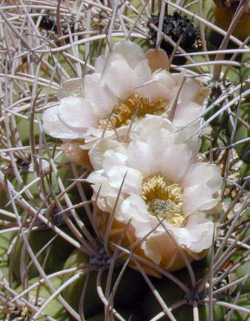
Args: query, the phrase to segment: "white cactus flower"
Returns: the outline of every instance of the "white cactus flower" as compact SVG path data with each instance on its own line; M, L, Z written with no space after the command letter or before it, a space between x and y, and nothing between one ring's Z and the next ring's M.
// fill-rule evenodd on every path
M46 110L43 115L43 123L45 131L51 136L64 140L81 140L85 144L104 136L110 136L127 128L131 120L135 121L149 114L160 115L167 118L171 107L178 96L172 116L174 125L178 128L184 126L201 116L202 108L202 103L207 93L207 89L198 81L193 78L189 78L181 74L172 74L166 70L160 69L152 71L148 60L142 49L132 41L121 41L114 45L111 54L107 57L97 57L95 72L91 74L87 74L82 81L82 92L80 96L75 95L74 86L79 87L79 82L74 82L66 94L69 95L71 91L73 96L62 97L64 92L60 92L61 99L57 105ZM86 149L90 148L86 145Z
M178 133L169 121L157 116L147 116L140 125L142 131L137 134L135 130L129 143L118 142L108 138L99 141L90 153L90 160L95 170L89 175L88 180L92 185L97 204L102 213L101 217L113 215L113 223L110 236L118 235L122 239L122 231L121 226L130 234L125 237L132 249L135 242L144 257L169 270L175 270L185 266L184 254L188 260L199 259L204 256L204 252L211 247L214 233L214 224L210 216L219 203L222 180L219 169L215 164L200 162L197 158L197 148L194 141L189 145L182 133ZM129 225L129 229L124 227Z

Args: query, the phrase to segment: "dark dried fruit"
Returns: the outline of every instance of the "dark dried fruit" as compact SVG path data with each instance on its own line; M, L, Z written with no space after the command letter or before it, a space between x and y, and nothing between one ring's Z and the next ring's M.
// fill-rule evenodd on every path
M44 16L42 18L39 24L39 28L40 28L47 31L53 32L58 35L59 31L57 27L56 17L48 13ZM78 27L76 31L75 24L75 18L72 14L67 20L63 19L60 22L61 27L61 31L63 35L67 35L69 32L69 28L72 34L73 33L80 31L80 30Z
M39 25L40 28L48 31L55 31L53 32L57 33L56 20L57 19L53 16L45 15L47 16L43 16Z
M179 42L180 47L184 49L185 51L189 52L196 51L199 47L199 34L197 29L191 21L191 20L186 17L181 15L177 12L174 12L173 15L165 15L164 19L162 31L168 36L175 42ZM170 44L163 38L161 44L161 48L165 50L170 57L172 53L175 48ZM157 36L157 32L149 24L150 28L150 39L154 46L156 45ZM177 64L181 64L185 63L186 58L182 57L176 57L173 62ZM158 27L159 23L159 16L152 16L151 23Z
M16 162L17 166L21 173L24 173L29 171L30 166L31 162L30 159L28 159L18 158Z

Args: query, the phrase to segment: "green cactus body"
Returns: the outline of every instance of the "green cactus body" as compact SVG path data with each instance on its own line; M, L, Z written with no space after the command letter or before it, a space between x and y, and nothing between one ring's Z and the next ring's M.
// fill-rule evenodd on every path
M237 303L242 307L248 309L249 311L250 307L250 294L249 292L242 295L241 295ZM232 321L242 320L247 321L245 320L249 320L249 313L241 311L235 311L232 318ZM241 316L241 320L240 318Z
M41 252L41 254L37 257L39 262L43 266L46 273L52 273L56 271L61 269L65 261L70 254L73 248L70 244L64 241L61 237L57 236L48 247L48 248ZM9 256L9 262L10 276L13 281L17 282L17 286L21 281L21 266L28 267L27 273L29 278L33 278L39 274L36 268L32 262L29 256L24 247L24 242L18 237ZM29 237L29 242L33 251L35 255L55 236L54 232L47 230L40 230L38 231L31 231ZM23 263L22 261L22 257L23 249L25 250L24 256L25 258ZM47 251L49 252L47 256Z
M145 291L145 283L139 273L129 268L127 268L122 277L114 298L114 306L119 308L120 307L131 307L135 305L137 301L139 301ZM89 278L84 301L84 310L86 317L91 316L100 311L103 311L104 306L98 295L96 290L97 284L97 271L93 271L89 273ZM66 288L63 294L66 300L77 310L79 309L79 303L83 287L86 280L87 273L83 272L82 276ZM64 268L70 268L75 267L83 268L88 266L88 257L79 251L74 251L65 264ZM105 285L108 275L108 270L104 270L102 278L102 287L105 292ZM116 269L113 273L113 285L118 275L120 270ZM133 308L132 313L133 315Z
M135 311L128 309L118 309L117 311L125 320L132 321L142 321L141 316L135 313ZM91 317L87 318L87 321L103 321L105 320L105 316L104 313L100 313L100 314L95 315Z
M169 308L181 301L187 299L190 295L185 294L183 290L172 281L165 278L164 279L158 280L152 279L153 284L166 304ZM142 304L144 311L144 320L149 320L162 311L161 307L154 296L150 291L145 297ZM175 317L177 321L193 321L193 306L191 302L192 298L190 296L190 304L186 303L175 309L172 312ZM196 277L196 281L202 279L207 271L207 262L205 258L204 260L193 264L193 270ZM173 274L177 278L189 288L191 288L189 272L185 268ZM203 304L198 304L199 316L199 320L208 321L208 306ZM221 307L214 306L213 310L214 316L214 321L223 321L224 315L224 309ZM171 320L166 317L161 319L165 321Z
M0 233L0 278L5 277L7 277L8 273L8 267L7 256L7 252L9 248L10 244L14 234L13 232L7 232L5 233Z
M241 293L250 293L250 261L249 261L245 263L240 265L240 266L231 276L231 280L234 281L238 280L238 279L246 277L244 278L246 279L241 280L243 281L239 283L239 287L241 288Z
M54 318L58 321L70 321L70 320L64 308L59 301L56 298L49 302L49 303L44 309L42 312L41 316L39 318L40 321L45 321L48 319L44 316L46 315ZM36 305L37 308L39 309L50 296L51 296L51 292L48 287L44 284L40 284L28 292L27 296L28 296L29 301ZM52 286L56 289L62 284L62 279L59 277L55 277L50 279L50 282ZM34 278L28 281L28 287L34 284L39 281L39 278ZM24 290L22 286L19 286L16 290L17 293L21 293ZM26 314L28 313L27 311Z

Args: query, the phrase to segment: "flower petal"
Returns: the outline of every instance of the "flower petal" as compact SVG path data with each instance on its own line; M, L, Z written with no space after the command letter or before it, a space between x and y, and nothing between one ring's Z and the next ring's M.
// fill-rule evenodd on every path
M61 99L68 96L78 96L82 94L83 92L83 85L84 83L82 78L74 78L64 81L61 87L58 91L58 93L57 95L59 99Z
M185 266L185 261L182 256L187 254L187 259L189 259L189 255L193 255L195 256L201 254L205 250L209 249L212 244L214 232L214 224L209 221L204 222L206 223L192 225L180 228L167 225L165 231L157 231L150 235L143 244L144 253L157 264L160 264L166 268L170 270L175 270ZM183 252L181 256L181 251Z
M150 145L144 142L138 141L134 141L129 144L128 151L128 165L138 170L146 176L147 176L151 175L157 171L157 164L154 153L153 152Z
M159 136L159 131L164 130L169 137L171 136L172 138L172 133L175 129L172 124L169 120L161 116L153 115L146 115L145 117L138 121L134 123L131 129L131 133L130 135L133 140L149 141L152 136Z
M103 168L107 171L111 169L114 166L126 166L127 164L127 160L128 158L126 152L122 150L118 151L120 150L115 151L111 149L108 149L104 154L103 164Z
M92 102L95 109L95 113L96 115L99 119L104 117L110 114L117 103L117 99L114 96L101 82L101 75L97 73L93 73L93 74L85 76L85 98Z
M133 227L135 231L135 233L138 238L142 238L150 232L152 228L151 218L147 210L147 207L143 199L137 195L132 195L128 197L122 202L121 203L119 209L117 212L116 218L120 221L126 223L130 223Z
M183 186L188 187L190 187L196 185L203 185L205 184L214 191L221 190L222 178L220 174L220 170L218 166L214 164L212 164L199 162L192 165L192 166L185 177L183 182Z
M164 231L165 232L158 232L156 231L147 237L145 241L142 243L142 247L144 251L146 256L158 265L161 264L165 266L163 267L171 268L171 266L175 263L178 252L178 249L176 243L168 233Z
M202 163L197 163L192 165L188 172L183 181L184 191L184 205L183 203L185 214L189 215L198 211L206 211L211 210L217 206L219 199L219 192L221 189L222 184L222 180L219 169L216 165L212 164Z
M143 179L142 175L138 170L125 166L112 166L107 172L107 176L109 180L109 185L116 189L117 189L117 193L121 188L121 193L132 194L139 194L141 189L142 179Z
M165 150L163 149L160 157L159 158L161 162L161 173L167 177L170 181L176 182L180 182L186 173L191 164L193 154L192 152L187 145L183 144L174 144L170 146Z
M175 113L173 121L174 126L179 127L183 127L189 124L194 121L197 120L199 126L199 117L201 116L202 112L202 106L197 104L193 102L190 102L186 103L185 101L182 103L178 104ZM196 123L196 127L194 123L193 125L196 129L197 127L197 121Z
M218 203L218 195L214 196L214 194L211 189L209 189L206 185L202 186L197 185L185 189L184 194L184 202L183 207L186 214L189 215L195 213L199 211L207 211L212 209L216 207Z
M83 132L79 131L75 131L72 129L66 126L58 117L58 106L47 109L43 114L43 118L42 116L43 122L43 127L46 133L53 137L66 140L69 139L73 139L82 138L83 136Z
M150 81L151 77L151 71L149 66L147 60L142 60L144 61L139 62L135 68L134 70L136 75L136 86L139 86L143 84L148 81Z
M184 228L176 228L174 231L174 236L178 244L178 245L182 246L186 248L190 251L195 253L199 253L210 248L212 244L214 232L214 223L210 221L207 221L207 222L199 224L194 224L188 225Z
M61 121L67 126L73 129L85 129L92 126L95 126L97 121L96 117L94 116L92 107L89 101L79 97L75 97L71 96L72 97L67 97L62 99L58 108L58 116Z
M201 82L196 79L188 77L187 76L186 78L184 74L180 74L185 77L185 80L182 87L179 97L179 102L183 103L187 103L192 101L197 103L202 105L204 101L207 96L208 96L209 92L208 88L204 86Z
M89 152L89 155L90 161L94 169L100 169L104 167L103 165L105 159L106 166L105 167L106 168L110 167L115 164L118 165L125 165L127 160L125 148L123 144L117 141L110 138L103 138L98 141Z
M151 70L154 71L161 69L169 69L170 62L168 56L164 50L160 48L156 48L152 49L149 49L146 53L147 60Z
M169 121L157 116L148 116L143 120L138 122L132 130L132 135L133 139L128 148L128 165L138 169L145 175L152 175L160 172L173 182L178 182L182 179L190 165L193 154L193 150L189 148L189 144L182 144L179 133L175 133L174 130ZM161 155L161 158L156 156Z
M109 183L109 180L102 169L97 171L93 171L87 178L87 181L91 183L92 183L92 187L94 191L94 201L96 198L98 194L97 203L98 207L103 211L111 213L114 209L114 207L117 201L118 201L121 202L123 197L121 193L118 200L117 199L118 196L117 189L112 187Z
M115 96L121 99L125 99L130 95L132 94L134 89L136 85L136 76L134 70L132 70L128 63L120 56L121 57L117 57L117 59L110 61L110 63L106 68L104 72L103 78L103 82Z
M202 106L197 104L193 102L186 103L188 104L182 103L178 104L173 121L173 125L177 128L179 135L178 139L188 144L195 154L198 152L200 147L201 141L199 137L202 120L200 117L202 113Z
M135 43L127 40L123 40L114 44L112 53L120 54L126 61L130 66L131 68L135 68L135 66L143 60L145 60L145 55L142 48Z
M153 101L160 98L162 99L166 99L166 101L168 101L172 98L173 94L173 88L175 88L175 79L173 79L170 73L164 70L162 70L154 73L153 74L151 80L146 83L142 84L137 90L138 94L148 98L152 101Z

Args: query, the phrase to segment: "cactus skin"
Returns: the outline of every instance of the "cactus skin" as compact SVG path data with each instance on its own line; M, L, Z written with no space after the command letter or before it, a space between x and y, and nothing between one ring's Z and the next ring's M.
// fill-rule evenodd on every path
M119 307L128 307L134 305L137 301L141 299L145 291L146 285L141 275L137 272L129 268L127 268L123 275L116 293L114 301L114 305L119 311ZM95 314L95 313L103 311L104 306L96 291L96 284L97 272L95 271L90 272L88 284L84 301L84 312L87 318ZM64 298L77 310L79 309L79 301L84 283L86 279L86 274L83 274L80 278L66 288L63 293ZM75 266L81 267L88 266L88 257L81 252L75 250L68 259L63 268L71 268ZM103 272L102 283L105 292L105 284L108 274L108 270ZM113 273L113 280L115 281L118 276L120 270L116 269ZM67 276L69 279L70 275Z
M43 314L50 316L54 318L58 321L71 321L66 312L64 308L59 301L55 298L47 305L43 311ZM51 293L48 288L45 284L42 284L38 286L29 291L28 295L29 297L29 301L35 303L37 298L37 294L39 294L39 299L37 304L38 308L51 296ZM59 277L55 277L53 279L49 279L52 285L56 290L62 283L62 279ZM33 278L29 280L28 285L29 286L39 281L39 278ZM21 293L24 290L22 286L19 286L16 290L17 293ZM40 321L47 321L46 317L40 315L39 320Z
M248 261L240 266L231 276L231 280L237 280L245 276L249 273L250 269L250 261ZM241 287L241 292L242 294L247 293L249 294L250 292L250 277L249 277L245 279L246 280L240 283L242 284L238 285Z
M118 314L119 312L124 319L125 317L125 320L134 321L144 321L141 318L141 314L136 311L139 314L136 314L133 310L125 309L118 309ZM104 321L105 319L105 315L102 313L101 313L94 316L90 317L85 320L89 321ZM61 320L64 321L69 321L67 320Z
M13 232L6 232L4 233L0 233L0 279L4 277L6 278L8 277L9 269L7 259L7 253L11 243L13 237L15 233ZM0 319L1 321L1 317Z
M161 280L152 278L152 281L155 287L159 292L162 298L169 308L170 307L178 302L182 300L190 300L190 303L185 304L178 308L172 311L177 321L193 321L193 306L191 301L192 295L186 295L183 290L178 287L174 282L165 278ZM144 312L144 320L149 320L162 311L162 310L159 304L156 300L153 294L150 292L145 295L142 305ZM208 258L201 261L193 263L192 266L196 278L196 282L198 282L206 275L208 266ZM200 302L198 306L199 310L199 320L204 321L208 321L208 306L201 303L202 302L203 294L201 293L197 296L195 292L194 298ZM172 274L186 285L191 290L191 283L189 273L186 268ZM213 310L214 316L214 321L224 321L224 313L225 311L223 307L217 306L215 305ZM166 317L164 320L169 321Z
M167 305L169 307L185 298L184 292L171 282L165 279L163 283L158 281L155 285L160 294ZM162 311L162 310L159 304L150 292L141 305L144 307L144 320L149 320ZM173 313L177 321L193 321L193 308L192 304L186 304L173 311ZM213 310L214 316L214 321L224 321L224 311L223 307L215 306ZM203 305L199 303L198 309L199 307L199 320L208 321L208 306ZM166 318L162 320L169 321L171 319Z
M65 261L70 254L72 252L73 248L68 242L64 241L61 237L57 236L53 242L49 246L49 253L44 269L47 274L49 274L61 269ZM21 263L22 249L25 243L18 237L14 245L9 257L9 267L10 279L15 282L16 282L18 286L21 282ZM54 232L49 230L39 230L35 231L31 231L29 237L29 241L33 251L35 254L42 248L55 236ZM34 264L31 265L28 272L28 278L32 278L38 276L38 272ZM43 263L46 256L46 250L38 257L39 262L43 267ZM27 252L25 256L26 258L25 265L27 266L31 260Z

